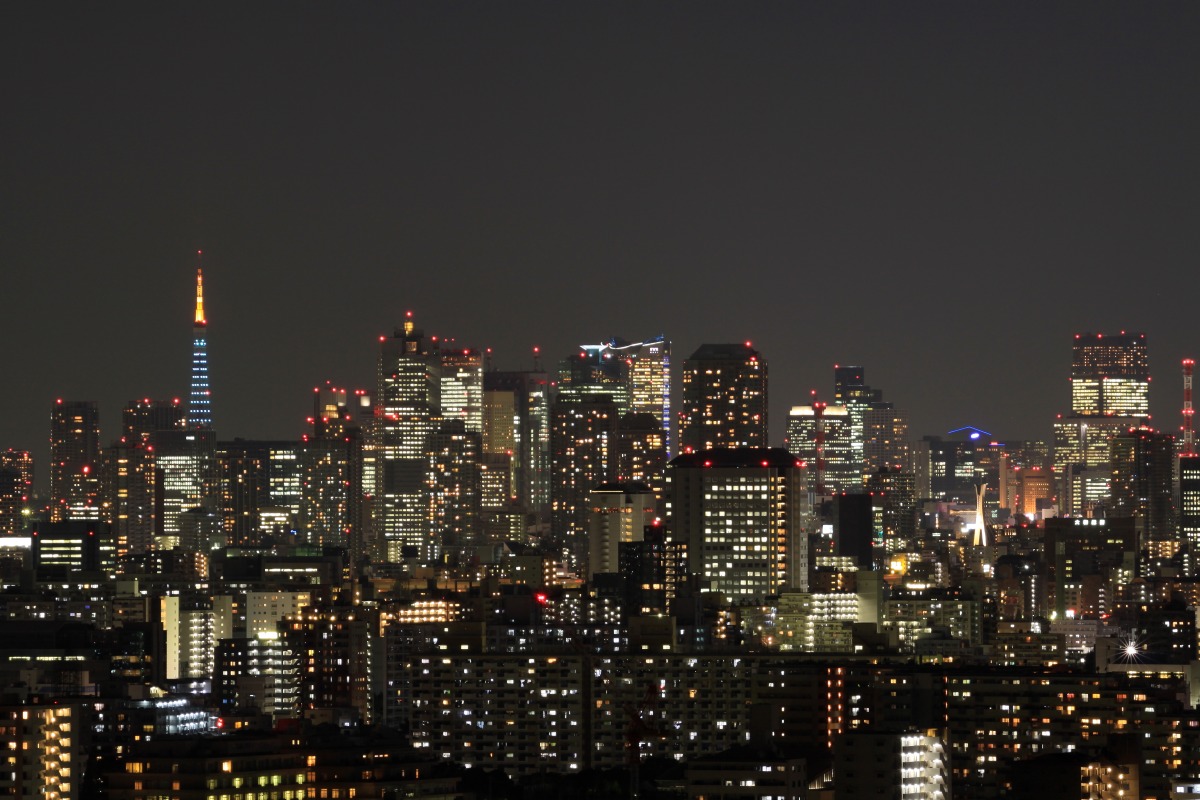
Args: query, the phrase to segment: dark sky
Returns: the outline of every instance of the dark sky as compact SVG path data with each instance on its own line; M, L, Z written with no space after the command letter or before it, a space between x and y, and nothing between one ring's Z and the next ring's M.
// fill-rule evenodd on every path
M774 438L781 439L787 408L815 388L830 395L834 362L864 364L868 381L910 412L917 436L972 423L1006 438L1048 438L1053 414L1067 407L1071 333L1145 329L1157 382L1152 401L1160 425L1175 428L1180 400L1179 358L1196 354L1197 189L1200 178L1200 9L1195 3L253 3L4 4L0 11L0 269L3 275L1 445L46 451L49 406L56 396L100 400L108 439L126 399L186 394L194 250L205 249L216 423L222 437L293 438L301 432L315 382L371 385L377 338L412 308L425 330L496 350L499 367L523 367L533 343L556 359L583 342L666 333L679 363L703 341L753 341L770 362Z

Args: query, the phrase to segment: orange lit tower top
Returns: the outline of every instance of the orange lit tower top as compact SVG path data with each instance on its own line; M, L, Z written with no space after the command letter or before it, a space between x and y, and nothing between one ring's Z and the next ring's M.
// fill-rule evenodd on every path
M202 269L197 267L196 300L194 325L198 327L202 327L206 326L203 297L203 284Z

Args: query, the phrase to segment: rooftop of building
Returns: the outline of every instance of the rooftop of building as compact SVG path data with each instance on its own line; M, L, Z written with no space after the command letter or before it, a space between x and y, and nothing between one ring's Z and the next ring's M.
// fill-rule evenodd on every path
M641 481L614 481L602 483L592 489L593 492L607 492L631 494L653 494L653 489L647 484Z
M703 344L690 356L689 361L704 360L746 360L751 357L760 357L758 352L752 346L750 342L742 343L726 343L722 344L708 343Z
M704 450L677 456L668 463L670 467L756 468L780 468L800 466L801 462L792 454L783 448L744 448L717 449Z

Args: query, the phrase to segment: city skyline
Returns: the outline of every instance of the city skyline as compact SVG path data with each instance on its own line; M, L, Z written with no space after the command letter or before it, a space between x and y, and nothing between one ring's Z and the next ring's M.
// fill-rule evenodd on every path
M1054 417L1069 407L1069 339L1078 332L1145 330L1150 354L1152 424L1174 432L1181 403L1180 359L1195 355L1197 340L1176 298L1198 244L1190 212L1200 157L1195 151L1198 12L1180 4L1141 9L1014 8L990 4L949 9L774 6L742 13L716 6L540 9L475 7L471 13L401 4L323 16L264 4L253 8L159 9L125 17L83 6L65 17L32 7L5 8L0 35L14 68L7 72L5 235L0 241L9 305L4 369L16 380L0 414L0 444L46 455L48 406L57 398L99 401L104 443L117 437L119 411L129 399L187 397L193 251L204 249L215 428L222 438L292 438L302 433L313 385L371 385L375 342L413 309L427 331L494 352L498 369L525 369L537 344L548 367L581 344L616 336L667 335L678 366L700 343L752 341L771 363L771 444L780 444L789 406L832 395L832 365L856 363L909 414L913 437L973 424L1007 438L1050 438Z

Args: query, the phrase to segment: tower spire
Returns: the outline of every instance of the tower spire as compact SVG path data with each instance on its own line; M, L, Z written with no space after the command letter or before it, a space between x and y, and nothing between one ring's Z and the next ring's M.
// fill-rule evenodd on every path
M202 269L199 265L200 258L202 255L202 251L197 250L197 257L196 298L195 316L194 323L197 326L206 326L206 321L203 300L203 290Z

